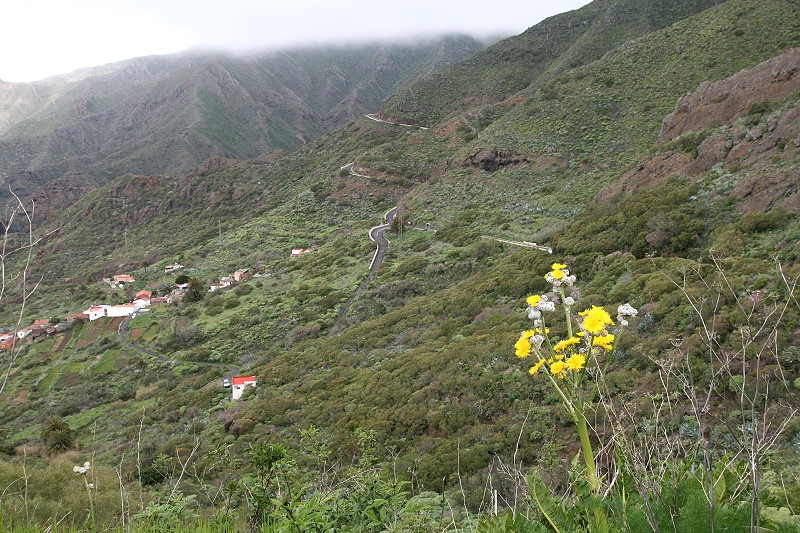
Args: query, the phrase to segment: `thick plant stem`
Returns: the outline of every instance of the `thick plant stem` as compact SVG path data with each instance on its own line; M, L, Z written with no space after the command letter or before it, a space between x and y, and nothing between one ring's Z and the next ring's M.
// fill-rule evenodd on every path
M583 411L582 405L573 413L581 443L582 450L586 467L586 474L587 480L591 486L592 492L596 494L600 492L600 481L597 475L597 469L589 436L587 424Z

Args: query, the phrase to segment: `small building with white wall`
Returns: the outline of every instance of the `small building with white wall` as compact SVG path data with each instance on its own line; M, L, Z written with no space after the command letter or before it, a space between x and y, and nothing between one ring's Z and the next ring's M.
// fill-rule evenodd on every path
M232 389L232 400L236 400L240 398L244 392L246 387L251 387L255 388L257 385L257 378L254 376L233 376L231 381Z

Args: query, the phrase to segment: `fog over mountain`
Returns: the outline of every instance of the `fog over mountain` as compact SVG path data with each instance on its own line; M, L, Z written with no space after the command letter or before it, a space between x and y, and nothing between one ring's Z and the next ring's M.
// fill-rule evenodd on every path
M3 8L4 20L11 21L0 35L0 49L11 50L0 62L0 81L29 82L79 69L146 55L172 53L194 49L234 52L260 52L290 47L405 40L457 32L480 37L517 34L547 17L585 5L587 0L572 0L556 3L540 1L499 0L488 6L484 2L447 0L434 2L415 0L399 3L380 3L357 0L334 2L307 0L292 2L259 2L255 0L233 0L226 3L222 14L218 2L178 0L167 2L149 0L109 2L98 0L78 0L67 3L56 0L38 2L11 2Z

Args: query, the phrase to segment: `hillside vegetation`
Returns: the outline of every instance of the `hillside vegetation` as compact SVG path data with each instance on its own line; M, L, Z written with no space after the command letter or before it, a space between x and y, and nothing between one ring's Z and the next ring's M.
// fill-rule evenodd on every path
M397 89L480 50L484 45L466 36L452 36L411 45L377 43L358 47L309 48L242 57L197 53L144 57L47 79L30 84L0 84L0 179L22 196L33 195L40 205L40 214L69 205L77 195L64 194L65 189L81 194L124 173L182 175L212 156L247 159L275 149L295 149L351 122L355 117L374 110L380 102Z
M381 106L382 123L364 116L295 150L277 150L243 161L215 156L181 177L124 175L82 196L40 230L27 280L43 280L32 295L23 298L20 278L10 278L0 316L13 325L24 301L22 327L37 318L64 318L93 304L127 301L132 290L110 289L101 278L134 273L138 286L166 294L175 288L176 274L163 272L166 264L182 263L185 275L206 285L243 267L260 276L137 316L130 324L130 340L175 362L164 363L119 343L117 320L78 322L68 332L20 345L0 400L4 449L0 485L11 487L1 506L5 523L46 525L69 511L77 528L90 521L124 529L126 515L145 530L187 526L213 530L426 531L795 531L800 503L798 441L800 225L800 86L800 4L794 1L596 2L549 20L398 92ZM98 513L87 514L86 499L46 490L32 476L26 493L16 481L27 472L48 473L81 490L82 474L70 470L88 460L106 485L88 491ZM361 293L375 247L366 234L392 206L398 208L388 255ZM225 370L197 363L225 363L258 377L259 385L234 402L221 383ZM77 446L52 450L55 422L66 423ZM592 306L604 307L610 317L574 336ZM537 375L529 375L540 353L524 344L537 335L550 336ZM540 294L560 311L534 324ZM626 327L613 310L625 302L639 310ZM575 293L551 282L564 271L576 275ZM20 272L22 254L6 257L7 273ZM23 233L13 233L9 249L26 242ZM553 253L502 240L548 246ZM552 364L564 360L572 367L557 373ZM292 247L314 250L290 259ZM341 168L354 161L356 175Z

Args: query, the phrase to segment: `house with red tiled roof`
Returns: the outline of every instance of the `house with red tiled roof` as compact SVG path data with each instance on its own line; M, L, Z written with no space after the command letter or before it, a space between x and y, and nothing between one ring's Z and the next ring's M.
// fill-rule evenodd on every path
M152 296L152 292L148 290L140 290L135 294L134 301L138 301L145 302L148 304L150 303Z
M12 350L16 342L17 337L10 333L0 334L0 350Z
M130 275L126 274L122 274L118 275L114 275L112 278L113 282L119 285L123 285L127 283L132 283L136 281L134 277Z
M233 376L231 381L232 389L232 400L236 400L240 398L244 392L245 388L250 387L256 388L257 384L257 378L254 376Z
M82 320L86 319L86 315L84 311L80 311L69 315L65 317L65 321L70 324L74 323L77 320Z
M32 325L17 330L16 335L17 339L22 339L31 336L32 340L38 338L44 335L49 324L49 319L36 319Z

